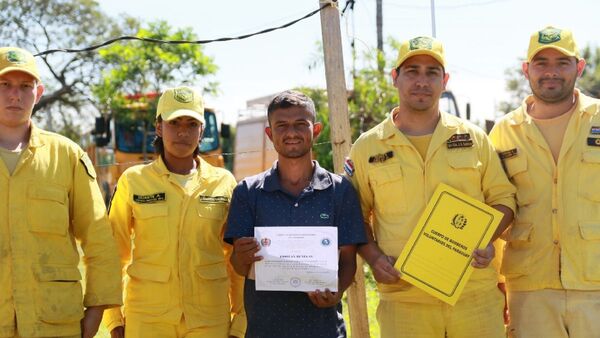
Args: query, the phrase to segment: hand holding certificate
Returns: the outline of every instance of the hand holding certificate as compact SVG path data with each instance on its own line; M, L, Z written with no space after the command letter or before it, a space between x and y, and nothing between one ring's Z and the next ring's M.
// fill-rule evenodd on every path
M444 184L440 184L434 193L418 223L398 259L395 266L402 274L403 279L434 296L452 305L457 301L472 272L471 260L473 251L487 246L503 216L501 212L459 191Z
M255 227L255 237L262 248L257 254L265 258L255 263L256 290L271 291L296 291L309 292L318 289L322 290L326 288L333 292L337 292L338 284L338 254L337 227L310 226L306 227L288 226L278 227Z

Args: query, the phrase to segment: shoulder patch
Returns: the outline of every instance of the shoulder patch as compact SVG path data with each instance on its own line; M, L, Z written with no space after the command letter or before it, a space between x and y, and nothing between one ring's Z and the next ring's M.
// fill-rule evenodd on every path
M371 163L382 163L393 157L394 154L393 151L388 151L388 152L381 154L377 154L369 157L368 162Z
M501 160L503 160L514 157L515 156L519 153L518 152L517 148L514 148L506 151L500 152L498 154Z
M83 153L80 158L80 162L82 163L85 168L87 173L92 179L96 179L96 173L93 165L87 153Z
M344 164L344 170L347 175L351 177L354 175L355 168L354 165L353 161L348 157L346 157Z
M207 203L229 203L229 198L225 196L212 196L200 195L198 198L200 202Z
M134 194L133 197L133 201L139 204L149 204L166 201L166 193L162 192L158 193L157 193L146 195L140 195Z

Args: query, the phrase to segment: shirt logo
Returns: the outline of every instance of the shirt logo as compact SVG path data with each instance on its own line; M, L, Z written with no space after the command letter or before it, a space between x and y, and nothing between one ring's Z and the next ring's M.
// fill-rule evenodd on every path
M450 137L447 141L446 143L448 149L461 148L466 148L471 147L473 146L473 142L470 135L471 134L465 133L461 134L455 134Z
M393 151L390 151L383 154L377 154L369 157L368 163L382 163L393 157Z
M197 198L201 201L199 202L210 203L227 203L229 202L229 198L225 196L211 196L201 195Z
M150 204L165 201L166 199L166 193L162 192L161 193L157 193L148 195L140 195L134 194L133 197L133 201L140 204Z
M499 155L500 159L503 160L516 156L518 152L516 148L502 152L500 152Z
M320 216L321 219L325 219L325 220L330 218L329 214L325 213L321 213Z

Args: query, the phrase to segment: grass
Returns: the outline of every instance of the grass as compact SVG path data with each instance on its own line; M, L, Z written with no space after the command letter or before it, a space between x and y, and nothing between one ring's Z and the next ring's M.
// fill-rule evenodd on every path
M380 337L380 331L378 323L376 319L376 310L379 302L379 298L376 287L376 283L370 270L366 264L364 264L363 269L365 276L365 289L367 304L367 312L369 324L370 336L373 337ZM343 299L344 317L348 333L348 337L352 338L347 299L346 294Z

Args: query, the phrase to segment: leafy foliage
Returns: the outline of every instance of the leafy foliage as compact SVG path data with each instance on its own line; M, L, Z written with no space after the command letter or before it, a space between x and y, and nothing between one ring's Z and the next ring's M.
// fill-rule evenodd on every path
M139 111L154 112L155 96L149 96L139 94L159 93L166 87L184 84L196 87L200 78L216 73L217 68L212 59L204 54L201 46L193 44L156 44L137 41L120 44L115 44L99 52L103 69L100 81L93 87L93 91L103 111L113 113L119 118L139 119L143 118L150 122L155 119L152 113L140 116ZM191 28L174 29L165 21L150 22L147 27L139 27L136 36L164 40L193 40L197 39ZM205 91L216 92L216 82L207 82L204 86ZM145 109L130 109L132 104L145 105ZM134 103L129 99L133 97Z
M97 1L89 0L20 0L17 5L13 0L0 0L0 39L3 45L15 45L35 53L49 49L62 48L82 48L128 32L135 20L129 18L115 19L109 17L101 11ZM71 54L57 53L45 56L38 61L42 74L46 92L34 109L44 113L35 115L36 120L48 129L59 131L74 139L78 138L79 125L86 116L91 120L95 110L90 101L90 87L100 70L97 52Z

